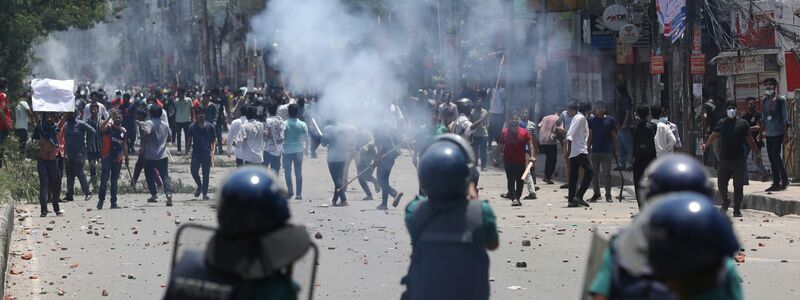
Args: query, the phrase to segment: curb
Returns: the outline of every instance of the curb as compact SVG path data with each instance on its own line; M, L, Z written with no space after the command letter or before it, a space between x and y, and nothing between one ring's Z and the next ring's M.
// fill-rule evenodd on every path
M8 257L14 223L14 204L10 202L0 205L0 251L0 268L3 272L0 275L0 281L2 284L0 287L0 294L4 295L5 280L7 269Z

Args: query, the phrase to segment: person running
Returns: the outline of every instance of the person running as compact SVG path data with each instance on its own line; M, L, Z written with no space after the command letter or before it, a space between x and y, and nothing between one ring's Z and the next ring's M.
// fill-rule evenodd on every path
M520 201L524 185L523 175L527 161L525 155L525 149L527 144L533 149L532 140L526 130L520 130L519 125L519 115L512 115L507 127L503 130L499 140L498 151L503 154L504 164L507 182L507 193L500 196L512 200L512 206L522 206Z
M242 123L236 135L233 139L233 145L241 147L242 163L244 165L262 165L264 161L263 155L264 153L265 140L267 132L266 127L263 123L257 120L256 114L256 110L251 108L246 113L247 122ZM209 117L208 112L205 117Z
M284 173L289 197L294 195L296 200L302 200L302 186L303 182L302 167L304 153L308 152L309 140L309 133L306 123L298 119L300 115L298 104L293 103L288 105L288 115L289 119L283 122L284 131L282 135L285 138L283 146L284 153L283 156ZM296 190L293 190L292 178L291 177L293 167L295 176Z
M233 153L237 167L241 167L244 163L241 145L235 145L234 143L235 137L239 134L241 127L242 123L247 123L247 117L248 111L252 110L253 106L245 105L240 108L241 113L240 117L232 121L228 133L227 140L228 154Z
M367 130L359 130L359 138L358 142L359 148L357 155L357 161L356 165L358 174L358 179L359 183L367 196L361 200L374 200L372 192L369 188L368 183L373 183L376 193L380 193L380 189L378 181L373 175L375 171L375 164L374 162L376 158L377 152L372 136Z
M601 177L605 179L605 196L606 202L613 202L611 194L611 161L616 158L617 132L615 119L607 115L607 108L605 102L600 102L595 105L595 117L589 121L589 128L590 132L589 139L589 143L592 165L600 176L594 176L592 181L593 191L593 195L588 202L595 202L601 197L599 183Z
M631 124L630 128L633 140L633 168L634 188L639 209L643 209L645 199L639 194L640 185L642 177L646 168L657 158L655 143L656 126L649 119L649 109L646 105L636 108L636 115L637 119Z
M546 159L545 164L544 177L543 181L547 184L554 184L552 180L558 158L557 151L556 129L558 128L557 124L559 120L559 115L560 109L558 109L552 114L545 116L539 124L539 146L542 152L544 152Z
M97 209L102 209L104 202L109 181L110 181L110 197L111 209L118 209L117 200L118 184L123 160L127 167L129 164L127 141L127 130L121 126L123 118L121 113L117 110L112 110L110 120L104 120L100 127L102 135L100 188L99 186Z
M587 145L589 134L589 126L585 115L589 113L591 109L591 104L584 102L577 104L573 102L567 107L568 113L572 120L567 135L569 159L569 168L568 207L577 207L582 206L589 207L589 203L582 199L591 182L594 175L593 169L588 156L588 149ZM579 188L578 185L579 169L583 169L583 176Z
M144 163L145 177L151 197L147 201L151 204L157 202L157 189L155 179L155 170L161 179L166 197L166 206L172 206L172 187L169 175L168 163L167 140L170 134L170 130L167 121L163 120L163 112L162 108L152 103L149 108L150 119L141 124L143 134L141 140L142 145L140 150L145 158Z
M88 134L95 134L95 129L82 120L78 120L74 112L67 112L64 116L66 122L63 129L64 135L66 160L65 164L67 180L67 189L64 201L73 201L74 188L75 178L77 177L83 193L87 201L91 198L91 194L87 180L83 170L84 163L86 158L86 138Z
M327 161L329 170L334 186L334 190L333 197L331 201L333 206L347 206L346 190L343 189L344 183L344 167L348 154L348 132L345 127L339 125L332 121L330 125L324 127L321 143L323 146L328 148Z
M393 208L398 206L404 193L396 191L390 184L390 178L391 172L397 158L400 154L400 150L398 140L401 137L397 137L395 132L384 126L382 126L375 130L374 139L376 148L377 166L377 179L381 187L382 199L382 203L376 208L379 210L388 210L387 202L390 196L394 198L392 204Z
M186 148L192 150L190 171L193 179L197 186L193 196L198 198L202 192L203 200L211 200L208 196L209 178L212 161L212 154L216 141L215 129L210 123L206 121L206 115L204 110L198 110L195 114L196 118L195 122L188 126ZM202 170L202 181L199 173L200 167Z

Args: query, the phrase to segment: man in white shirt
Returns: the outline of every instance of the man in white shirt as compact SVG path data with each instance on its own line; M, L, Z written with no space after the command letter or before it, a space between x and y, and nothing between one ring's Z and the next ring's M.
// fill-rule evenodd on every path
M96 104L98 107L98 115L100 120L104 120L108 119L110 115L103 104L99 102L100 98L100 94L96 92L92 92L90 95L91 102L84 106L83 113L81 116L80 120L87 122L91 116L91 106ZM164 114L164 115L166 119L166 114Z
M232 152L236 159L236 163L237 167L241 167L244 163L242 156L242 152L241 145L234 145L234 139L239 133L242 124L247 123L248 120L246 116L247 111L255 109L253 107L246 105L240 108L241 113L240 117L232 121L229 130L227 139L227 143L228 153Z
M264 159L264 167L270 167L277 175L281 167L281 160L284 150L284 119L277 115L278 105L271 103L267 107L267 109L269 116L264 122L267 132L267 137L265 138Z
M589 207L589 203L582 199L591 182L594 174L589 158L587 145L589 133L589 129L588 122L585 116L591 109L591 104L585 101L578 104L573 102L567 105L567 110L568 114L572 119L567 135L570 173L569 171L568 198L568 207L578 207L582 206ZM582 181L576 194L576 186L578 182L579 168L584 169Z
M251 109L246 112L247 121L241 125L238 134L234 137L233 146L241 146L241 157L244 165L260 165L263 163L264 141L266 137L266 128L263 123L257 120L255 115L255 111Z
M20 145L20 150L24 153L25 149L25 145L28 140L28 130L29 120L32 116L32 112L29 104L30 98L27 94L25 97L19 101L15 110L14 132L19 141Z
M651 121L658 127L654 139L657 157L660 157L668 153L672 153L677 143L677 139L669 123L666 115L660 106L652 106L651 111L654 118Z

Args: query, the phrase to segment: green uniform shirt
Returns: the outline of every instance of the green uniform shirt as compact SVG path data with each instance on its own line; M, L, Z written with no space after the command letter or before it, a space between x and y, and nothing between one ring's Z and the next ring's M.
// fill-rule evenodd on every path
M486 236L485 236L487 244L499 240L499 235L497 229L496 217L492 209L487 200L482 200L482 214L483 228L485 232ZM406 207L405 223L410 235L413 236L416 234L412 231L412 221L416 210L419 204L423 201L427 201L427 198L423 196L418 196L408 204ZM457 204L465 206L468 204L468 201L481 201L481 200L466 200L466 199Z

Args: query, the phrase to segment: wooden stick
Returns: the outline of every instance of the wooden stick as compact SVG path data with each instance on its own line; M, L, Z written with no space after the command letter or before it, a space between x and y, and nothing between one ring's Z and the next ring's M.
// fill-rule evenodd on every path
M497 90L499 86L499 82L502 75L503 65L504 65L505 55L503 54L501 58L501 62L500 63L497 77L495 86L492 92L492 97L491 95L489 107L490 109L494 100L497 93Z
M521 180L525 180L530 174L532 166L533 166L534 162L529 162L527 165L526 169L521 178Z
M377 166L377 163L386 157L391 153L397 149L399 147L403 145L403 143L397 143L393 148L388 151L382 156L377 159L375 159L373 163L367 168L358 173L356 176L347 181L347 182L343 184L343 186L336 190L338 192L344 189L351 183L366 172L367 171L368 171L373 167ZM409 139L406 141L412 140L414 139Z

